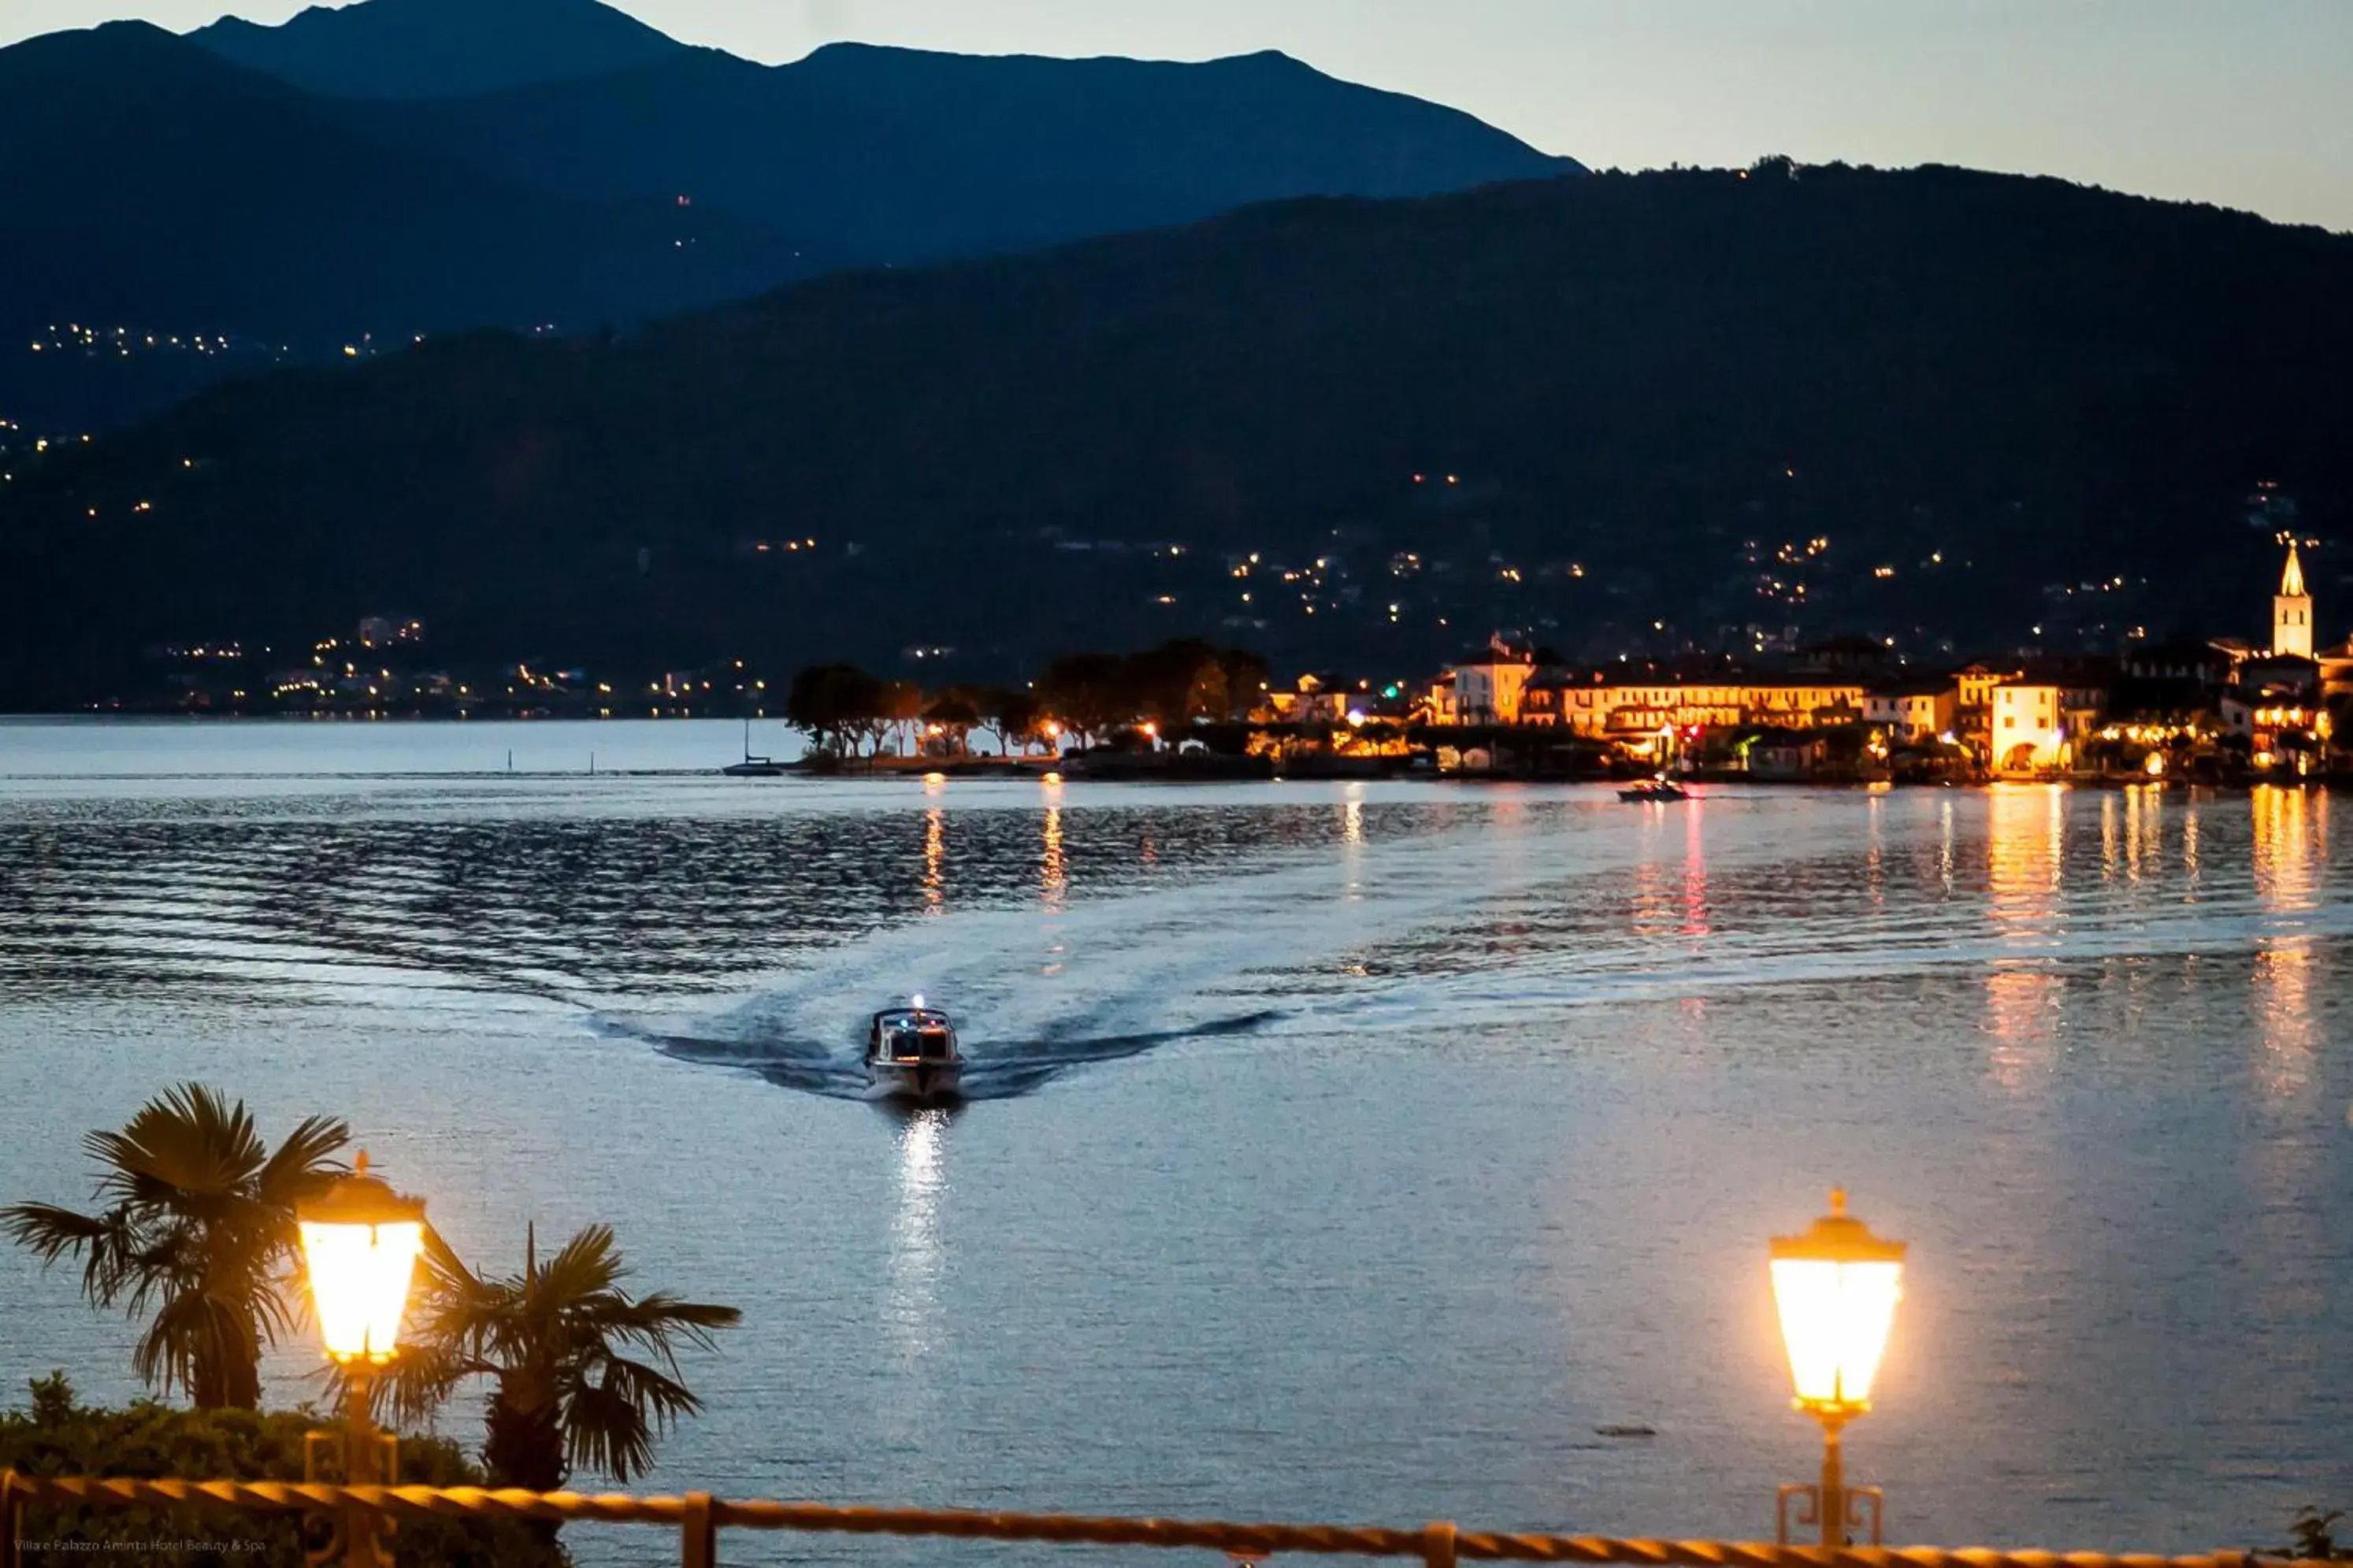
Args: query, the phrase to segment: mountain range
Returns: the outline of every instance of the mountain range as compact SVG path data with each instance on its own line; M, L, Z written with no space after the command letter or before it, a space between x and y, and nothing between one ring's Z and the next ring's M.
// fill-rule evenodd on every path
M2279 510L2242 521L2248 492L2297 499L2299 530L2331 538L2352 511L2353 238L2041 180L1933 168L1896 173L1767 162L1748 170L1561 177L1413 200L1308 199L1255 206L1191 226L925 268L842 273L612 338L536 341L501 331L438 339L371 363L287 373L199 396L155 423L23 467L0 510L0 661L17 703L57 699L59 679L134 679L127 649L208 639L301 646L371 613L421 616L440 658L521 658L594 665L754 657L770 668L842 655L897 665L909 649L997 675L1059 647L1197 633L1293 658L1409 673L1496 626L1527 626L1572 654L1735 646L1785 627L1866 633L1933 660L1993 639L2094 647L2243 607L2256 630Z
M918 264L1191 221L1255 201L1304 195L1413 195L1574 169L1457 110L1343 82L1271 53L1198 64L973 58L840 45L776 68L679 43L594 0L364 0L268 28L227 19L181 38L136 22L46 36L0 52L0 417L54 432L101 426L155 408L220 375L480 325L586 331L722 301L839 267Z

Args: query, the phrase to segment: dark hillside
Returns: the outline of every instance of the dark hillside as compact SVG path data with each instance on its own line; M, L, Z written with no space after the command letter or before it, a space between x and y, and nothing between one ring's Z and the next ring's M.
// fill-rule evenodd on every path
M470 339L341 374L279 377L205 398L156 425L20 478L0 516L20 684L52 665L29 650L78 645L96 659L154 639L299 637L394 604L430 620L451 650L519 650L572 661L756 654L769 663L941 646L1000 668L1054 647L1196 632L1293 658L1411 669L1494 625L1532 626L1573 653L1742 645L1759 630L1867 630L1919 657L1987 638L2108 647L2133 626L2255 617L2274 556L2240 518L2240 498L2266 478L2299 496L2311 531L2341 531L2353 488L2353 239L2041 181L1937 170L1768 169L1539 182L1416 202L1304 201L1032 258L822 279L604 346ZM757 551L783 538L818 540L807 553Z

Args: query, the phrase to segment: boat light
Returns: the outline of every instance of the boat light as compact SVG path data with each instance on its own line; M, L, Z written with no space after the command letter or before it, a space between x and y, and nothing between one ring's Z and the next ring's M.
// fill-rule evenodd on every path
M911 1005L915 1010L922 1010L925 1005L924 996L921 994L913 994L911 997Z

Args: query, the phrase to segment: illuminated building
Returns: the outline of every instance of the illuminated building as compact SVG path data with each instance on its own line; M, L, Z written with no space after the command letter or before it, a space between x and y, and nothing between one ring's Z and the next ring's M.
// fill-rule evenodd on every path
M2314 657L2313 601L2306 587L2295 542L2291 538L2280 588L2274 599L2274 628L2271 649L2273 657L2309 659Z

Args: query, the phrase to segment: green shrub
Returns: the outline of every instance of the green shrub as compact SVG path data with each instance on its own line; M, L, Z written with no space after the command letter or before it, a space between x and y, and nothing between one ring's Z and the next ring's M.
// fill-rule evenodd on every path
M316 1411L184 1410L144 1400L119 1409L80 1406L63 1373L33 1381L30 1410L0 1415L0 1465L34 1477L93 1476L190 1479L301 1479L305 1435L323 1425ZM58 1561L102 1562L125 1568L212 1563L247 1568L302 1568L304 1515L236 1510L216 1504L151 1508L69 1507L33 1503L25 1510L22 1531L28 1564L37 1564L52 1547ZM393 1541L396 1561L408 1568L559 1568L568 1558L519 1522L438 1519L402 1521ZM482 1473L446 1437L404 1437L399 1446L401 1482L439 1486L482 1485Z

